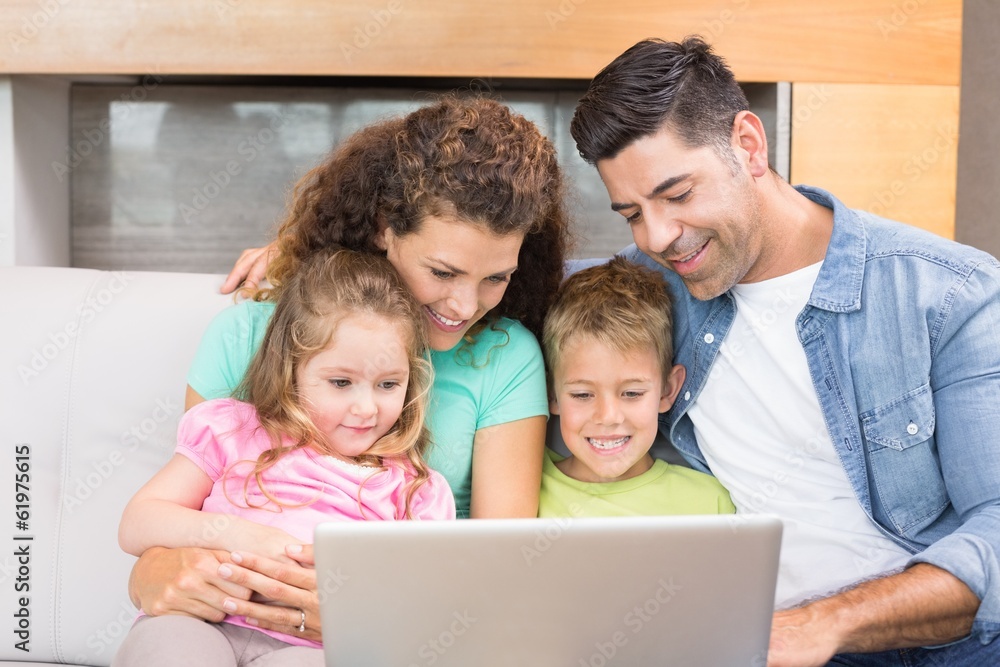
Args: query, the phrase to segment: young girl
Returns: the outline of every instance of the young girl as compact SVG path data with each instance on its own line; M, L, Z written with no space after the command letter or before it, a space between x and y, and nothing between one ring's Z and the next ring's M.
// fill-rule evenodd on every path
M425 398L432 380L422 313L388 261L375 255L341 250L313 257L280 291L263 343L234 398L207 401L190 409L179 425L177 454L130 501L120 522L119 541L124 550L137 556L152 546L194 545L230 551L248 551L291 563L284 553L289 544L310 544L316 523L334 520L454 519L454 499L446 481L422 461L428 438L424 426ZM115 659L115 665L195 665L322 664L318 642L251 626L241 617L229 616L219 625L181 616L143 617L137 621Z

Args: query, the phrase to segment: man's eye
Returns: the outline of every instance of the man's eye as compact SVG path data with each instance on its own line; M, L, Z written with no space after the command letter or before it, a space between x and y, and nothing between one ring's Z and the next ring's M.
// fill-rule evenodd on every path
M638 221L641 216L641 210L627 216L626 215L626 220L627 224L633 224Z
M688 198L692 191L690 189L683 193L673 197L669 197L668 200L673 203L680 203L684 201Z

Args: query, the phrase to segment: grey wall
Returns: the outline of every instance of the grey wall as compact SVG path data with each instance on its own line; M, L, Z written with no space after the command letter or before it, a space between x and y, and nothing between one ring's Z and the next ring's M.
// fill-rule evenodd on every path
M996 122L1000 107L1000 3L995 0L964 0L963 29L962 80L960 103L960 139L958 153L956 220L956 240L975 246L1000 257L1000 125Z
M180 85L147 78L132 85L74 85L72 95L72 140L65 168L72 179L72 266L112 269L227 272L242 249L267 243L282 216L291 187L305 171L323 159L332 146L363 126L385 116L403 114L429 101L434 95L414 88L355 88L310 84L290 86L256 85ZM569 202L578 240L573 252L576 257L607 257L631 242L631 235L622 217L611 212L607 194L596 172L578 156L568 128L577 101L587 82L550 86L541 81L531 89L504 87L496 95L536 124L554 142L569 185ZM779 122L777 86L756 83L746 88L753 108L761 114L772 137Z

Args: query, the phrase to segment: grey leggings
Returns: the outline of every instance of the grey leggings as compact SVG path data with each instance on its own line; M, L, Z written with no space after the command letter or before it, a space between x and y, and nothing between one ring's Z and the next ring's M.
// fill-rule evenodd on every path
M168 615L156 617L143 616L138 619L129 632L111 663L113 667L175 667L179 665L194 667L283 667L287 666L324 667L323 649L310 647L294 646L256 630L225 623L211 623L185 616Z

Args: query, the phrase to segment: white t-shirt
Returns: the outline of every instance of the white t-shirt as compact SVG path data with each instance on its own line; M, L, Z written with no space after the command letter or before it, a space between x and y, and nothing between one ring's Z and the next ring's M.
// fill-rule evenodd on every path
M856 583L904 566L910 554L882 533L862 510L830 439L795 326L795 319L806 305L822 262L771 280L734 286L731 291L737 306L735 320L723 343L706 384L689 410L697 441L713 473L730 492L738 513L765 513L777 515L785 522L775 604L777 608L787 608L815 596L825 596Z

